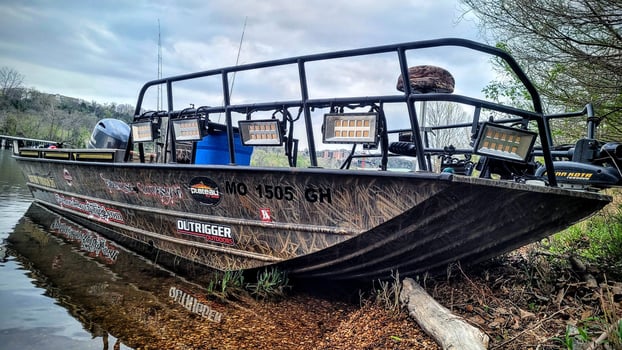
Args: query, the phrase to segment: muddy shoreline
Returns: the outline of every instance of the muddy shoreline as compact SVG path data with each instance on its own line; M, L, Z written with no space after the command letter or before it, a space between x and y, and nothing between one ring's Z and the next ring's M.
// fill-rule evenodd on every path
M340 283L330 281L290 280L291 289L286 296L273 300L257 300L247 292L231 290L226 298L217 297L206 288L214 275L198 270L184 278L154 264L148 260L108 241L104 255L88 250L69 233L82 232L81 237L89 237L89 242L100 238L62 221L34 223L25 217L9 237L8 252L30 270L34 279L95 337L101 337L105 349L109 334L120 341L111 347L122 345L136 349L399 349L439 349L401 307L388 307L379 281ZM490 336L490 349L561 349L582 330L593 338L622 316L622 284L604 272L592 271L596 286L587 282L567 264L552 264L550 257L533 255L535 245L469 268L452 265L443 276L413 276L434 299ZM40 227L57 227L54 236Z

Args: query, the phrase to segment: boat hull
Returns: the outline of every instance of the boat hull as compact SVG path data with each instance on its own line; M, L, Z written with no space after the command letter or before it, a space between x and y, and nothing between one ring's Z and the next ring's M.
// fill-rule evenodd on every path
M107 164L18 158L34 197L37 202L129 246L160 250L186 260L221 270L242 270L278 265L299 276L339 279L389 277L391 270L399 270L402 275L442 270L450 262L471 263L501 254L559 231L599 210L609 202L611 198L599 194L442 174L363 171L349 171L346 177L342 171L319 169L268 169L240 166L195 166L124 163Z

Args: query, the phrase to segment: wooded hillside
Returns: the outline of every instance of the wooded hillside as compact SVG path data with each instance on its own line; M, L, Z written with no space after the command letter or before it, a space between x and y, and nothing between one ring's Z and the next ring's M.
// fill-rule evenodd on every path
M61 141L74 147L84 147L97 121L104 118L115 118L130 122L134 112L134 107L130 105L110 103L101 104L95 101L88 102L80 99L54 94L43 93L34 89L30 89L22 87L23 77L19 72L7 67L0 67L0 134L57 141Z
M123 120L127 122L131 121L134 109L131 105L101 104L94 101L90 102L65 96L48 94L31 89L21 91L17 99L2 95L0 99L0 134L61 141L73 147L84 147L97 121L104 118L114 118Z

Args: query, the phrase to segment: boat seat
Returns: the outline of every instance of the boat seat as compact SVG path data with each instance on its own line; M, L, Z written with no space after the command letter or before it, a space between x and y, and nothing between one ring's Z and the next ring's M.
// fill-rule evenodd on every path
M454 90L455 81L451 73L444 69L436 66L428 65L421 65L408 68L409 81L413 93L419 93L423 94L428 93L452 93ZM404 84L402 74L398 77L396 89L400 91L404 92Z

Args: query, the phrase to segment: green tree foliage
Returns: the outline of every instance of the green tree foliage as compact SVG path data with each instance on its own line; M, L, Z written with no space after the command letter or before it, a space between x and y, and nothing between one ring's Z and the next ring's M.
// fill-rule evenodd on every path
M599 115L605 117L600 137L604 139L622 139L622 3L618 0L578 0L574 1L558 0L461 0L479 19L483 33L493 42L501 43L521 64L537 86L548 105L555 108L552 112L581 109L588 101L594 104ZM487 94L518 98L523 93L509 80L501 80L489 86Z
M104 118L114 118L128 122L132 120L133 112L133 107L129 105L111 103L102 105L94 101L90 102L70 97L43 93L33 89L26 89L22 87L23 76L16 71L7 67L1 67L0 72L0 134L19 136L63 142L74 147L81 147L85 146L97 121Z

